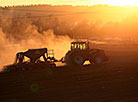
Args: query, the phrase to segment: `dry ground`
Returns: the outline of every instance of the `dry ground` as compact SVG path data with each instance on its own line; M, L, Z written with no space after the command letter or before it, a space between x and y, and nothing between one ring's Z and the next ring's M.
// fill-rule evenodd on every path
M86 66L79 68L75 67L67 67L49 68L41 69L41 68L29 71L22 72L16 73L18 72L0 74L0 102L138 102L138 46L136 45L115 45L109 46L109 45L103 48L106 49L106 53L110 56L110 61L101 66Z

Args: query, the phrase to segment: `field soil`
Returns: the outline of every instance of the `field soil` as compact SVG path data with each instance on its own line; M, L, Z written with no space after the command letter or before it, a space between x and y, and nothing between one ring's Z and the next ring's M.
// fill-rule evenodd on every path
M21 72L1 73L0 76L0 102L138 102L138 45L136 44L119 44L121 45L116 45L96 46L102 48L106 51L106 54L110 57L108 62L107 62L102 65L97 66L95 65L90 65L82 67L77 67L75 66L71 67L63 66L55 68L40 68L28 71Z

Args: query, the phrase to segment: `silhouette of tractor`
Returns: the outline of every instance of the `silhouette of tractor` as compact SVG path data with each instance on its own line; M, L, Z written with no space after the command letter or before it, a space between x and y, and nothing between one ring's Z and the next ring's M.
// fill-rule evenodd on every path
M57 60L55 59L53 50L47 50L47 48L34 49L30 49L24 52L18 52L16 55L15 63L10 65L4 66L4 70L3 72L16 71L31 70L29 69L39 68L52 67L56 67L55 61L56 62L64 62L68 65L74 65L81 66L83 65L85 61L89 60L90 63L98 65L104 63L102 62L108 61L108 57L105 54L104 50L96 49L91 49L89 45L89 42L81 41L71 42L71 50L68 51L65 56L63 61L63 57L61 60Z
M53 50L47 50L47 48L42 48L38 49L30 49L24 52L18 52L16 55L15 63L11 65L5 66L5 71L16 71L29 70L33 68L37 68L37 67L41 68L46 67L56 67L56 65L57 64L53 63L58 61L54 58L54 54Z
M88 61L92 64L96 64L97 65L101 64L106 61L108 61L108 58L105 54L104 50L96 49L91 49L89 45L89 42L88 41L84 42L86 41L75 41L77 42L72 42L71 45L71 50L67 52L64 59L66 64L69 65L79 65L79 66L83 65L85 61L90 60Z

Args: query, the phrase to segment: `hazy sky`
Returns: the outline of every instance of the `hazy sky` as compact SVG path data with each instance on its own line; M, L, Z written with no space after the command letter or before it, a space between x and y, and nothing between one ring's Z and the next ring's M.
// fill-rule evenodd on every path
M11 5L9 6L14 5L22 5L37 4L46 4L61 5L91 5L102 4L115 5L120 6L129 5L134 6L138 6L138 0L0 0L0 6L6 6Z

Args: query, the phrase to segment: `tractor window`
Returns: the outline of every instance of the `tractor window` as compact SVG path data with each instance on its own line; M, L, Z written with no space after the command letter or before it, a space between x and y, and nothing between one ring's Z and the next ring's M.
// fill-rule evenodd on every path
M75 44L71 44L71 48L72 50L75 49Z
M80 50L83 50L83 44L80 44Z
M83 44L83 50L87 49L86 48L86 44Z
M71 49L73 50L77 49L81 50L85 50L86 48L86 44L84 43L78 43L74 44L71 44Z
M74 50L75 49L79 49L79 44L71 44L71 49Z
M75 49L79 49L79 44L75 44Z
M71 46L71 50L84 50L88 49L89 46L88 43L84 42L75 42L77 43L72 43Z

